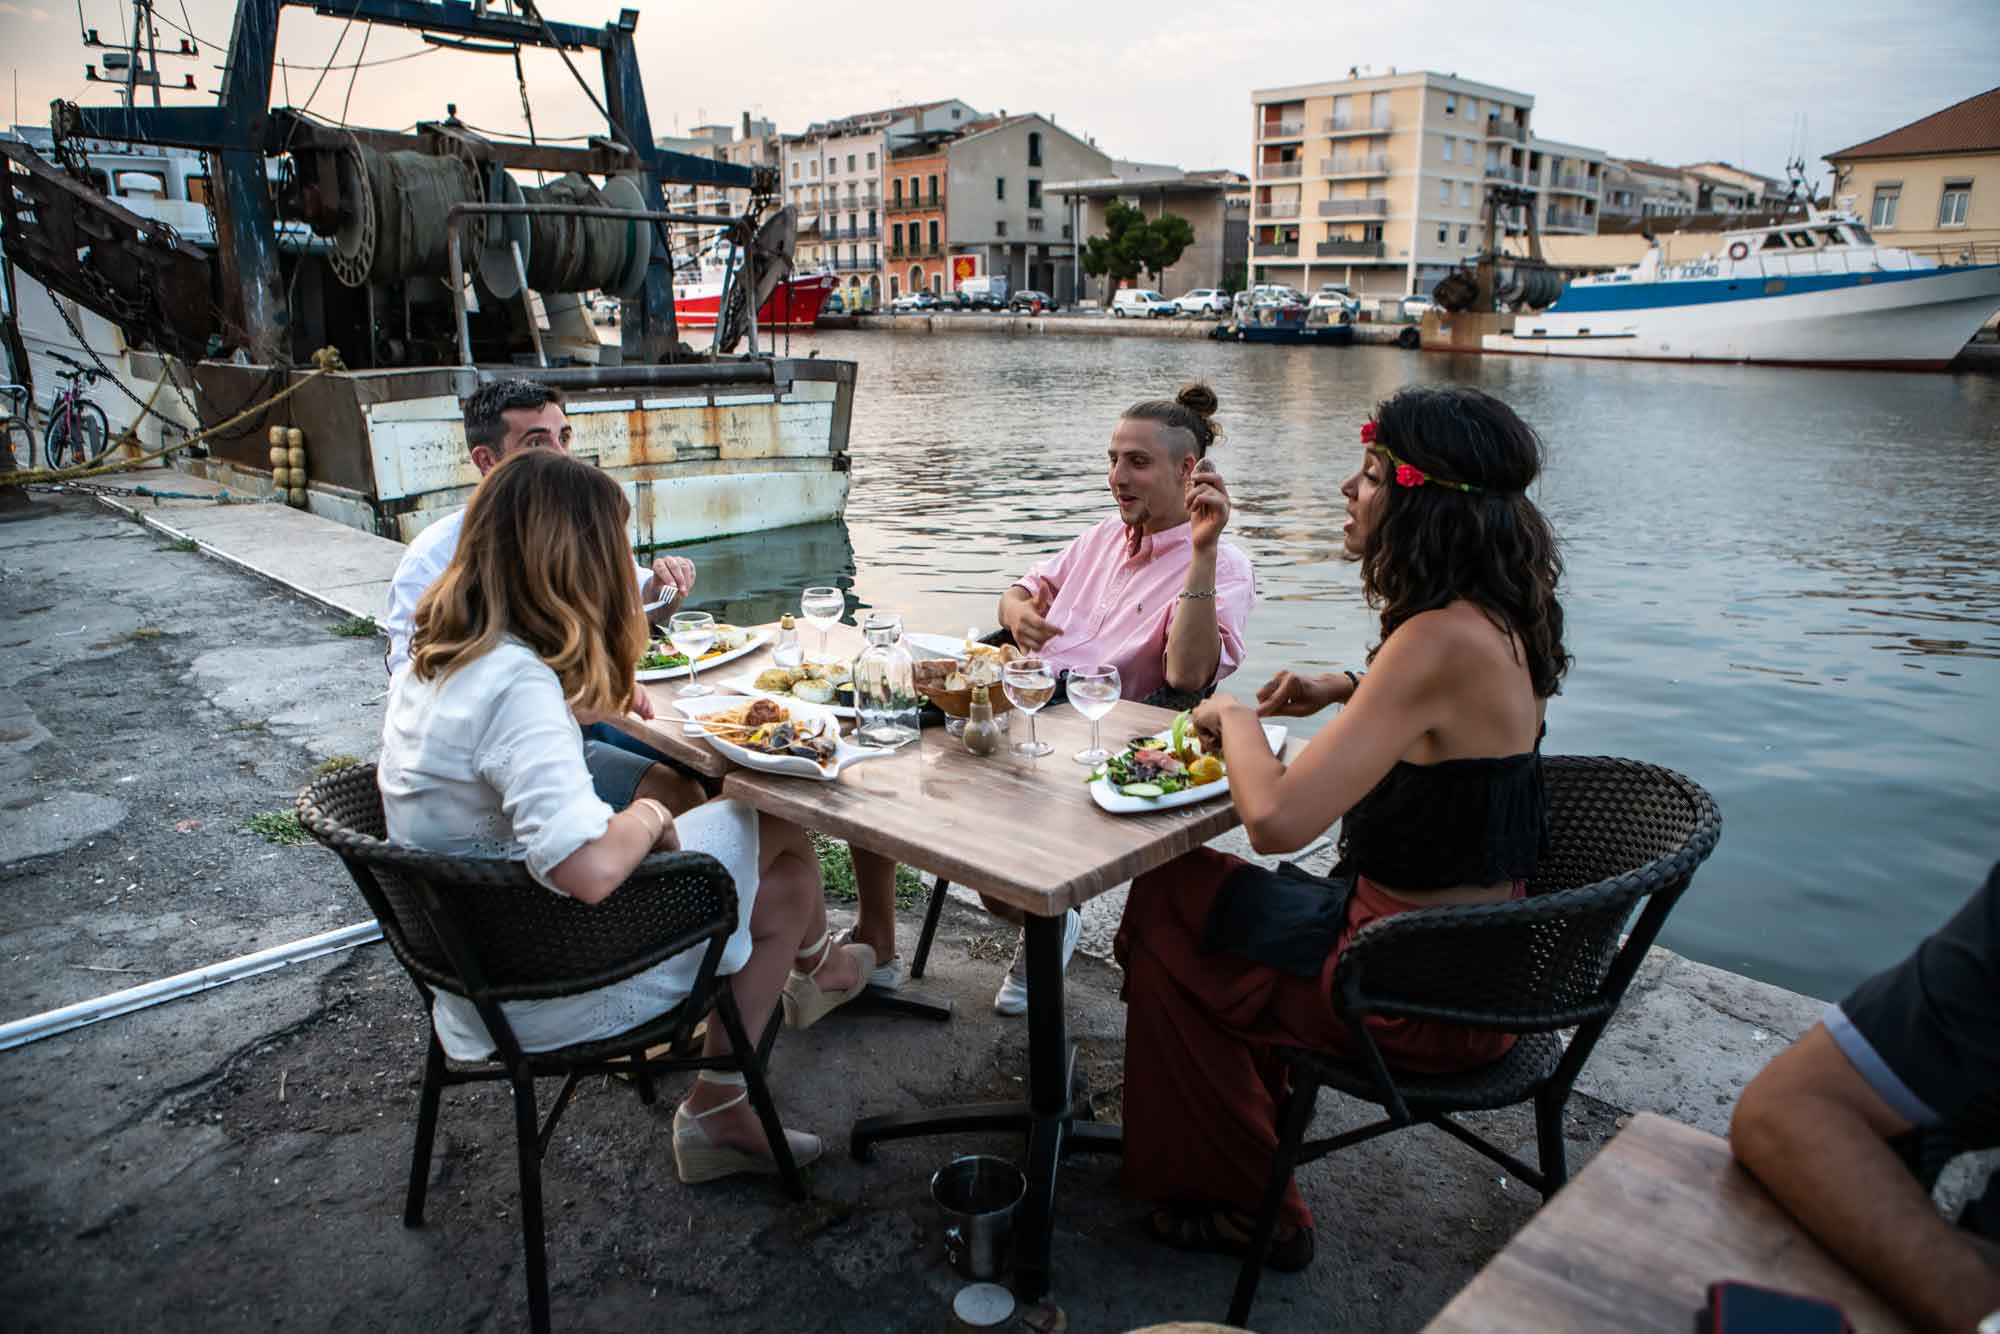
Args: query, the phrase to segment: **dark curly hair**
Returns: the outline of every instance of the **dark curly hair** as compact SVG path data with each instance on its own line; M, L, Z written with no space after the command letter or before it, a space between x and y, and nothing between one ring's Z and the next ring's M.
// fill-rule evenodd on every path
M1543 699L1556 694L1572 660L1563 648L1563 611L1556 591L1564 568L1553 527L1525 492L1540 472L1542 445L1536 433L1505 403L1476 389L1457 386L1411 386L1380 403L1375 411L1376 442L1421 472L1480 488L1470 492L1434 485L1396 486L1392 466L1380 517L1362 555L1362 581L1370 606L1379 607L1383 641L1408 619L1462 599L1478 606L1496 625L1512 633L1525 651L1535 694Z

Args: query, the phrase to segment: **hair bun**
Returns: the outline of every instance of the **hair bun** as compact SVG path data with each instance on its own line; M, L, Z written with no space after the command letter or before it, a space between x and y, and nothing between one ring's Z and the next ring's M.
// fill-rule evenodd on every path
M1218 399L1213 389L1205 382L1191 382L1181 387L1176 396L1176 402L1205 419L1213 416L1219 405Z

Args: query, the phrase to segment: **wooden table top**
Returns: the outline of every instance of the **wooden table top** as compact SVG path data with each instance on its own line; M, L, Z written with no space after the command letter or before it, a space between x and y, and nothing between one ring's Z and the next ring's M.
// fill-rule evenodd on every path
M1426 1334L1490 1334L1496 1331L1617 1331L1687 1334L1710 1282L1736 1280L1835 1302L1859 1334L1899 1334L1912 1328L1800 1228L1752 1177L1735 1163L1725 1140L1654 1114L1639 1114L1515 1236L1426 1328Z
M924 729L920 739L892 756L854 765L829 783L735 767L699 737L686 737L682 723L664 707L677 693L678 679L647 686L661 717L654 725L625 725L703 774L726 779L722 793L775 816L888 856L1037 915L1052 916L1199 846L1240 823L1233 804L1224 798L1157 813L1116 817L1094 805L1084 781L1087 770L1070 757L1088 745L1090 724L1066 704L1046 708L1036 717L1036 733L1055 749L1038 760L1015 756L1006 747L1028 735L1027 718L1016 713L1000 754L975 757L940 727ZM1122 700L1102 722L1103 745L1115 751L1132 737L1163 731L1175 716L1169 711ZM768 648L714 670L718 678L757 673L770 665ZM860 631L838 625L832 633L832 652L860 652ZM804 646L816 651L818 633L803 626Z

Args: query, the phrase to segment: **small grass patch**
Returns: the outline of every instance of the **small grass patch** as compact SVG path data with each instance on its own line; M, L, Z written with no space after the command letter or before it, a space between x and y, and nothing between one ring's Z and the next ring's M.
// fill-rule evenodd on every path
M329 629L331 634L342 637L371 637L380 633L379 627L372 616L345 618L330 625Z
M310 841L310 836L300 823L294 810L290 808L256 813L246 823L246 827L269 842L283 846L301 845Z
M141 642L152 641L161 638L164 632L159 627L151 626L142 626L128 632L127 637L130 641Z
M858 902L858 897L851 853L847 844L814 832L808 832L819 858L824 878L826 899L833 903L848 904ZM926 904L928 897L928 888L913 868L898 864L896 876L896 899L898 909L908 909Z
M164 549L171 552L186 553L196 553L199 549L199 543L191 537L181 537L168 543Z
M312 771L316 777L323 777L341 770L361 765L363 761L358 757L347 754L335 754L315 765Z

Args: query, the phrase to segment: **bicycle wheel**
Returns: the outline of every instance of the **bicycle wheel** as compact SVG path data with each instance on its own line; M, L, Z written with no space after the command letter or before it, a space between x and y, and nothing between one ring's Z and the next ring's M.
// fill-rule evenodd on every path
M70 446L70 416L67 406L59 404L50 411L46 421L43 442L43 449L47 466L52 469L59 469L67 466Z
M95 459L104 452L111 437L106 413L95 404L85 400L72 404L71 417L74 430L71 439L75 464L82 464Z

